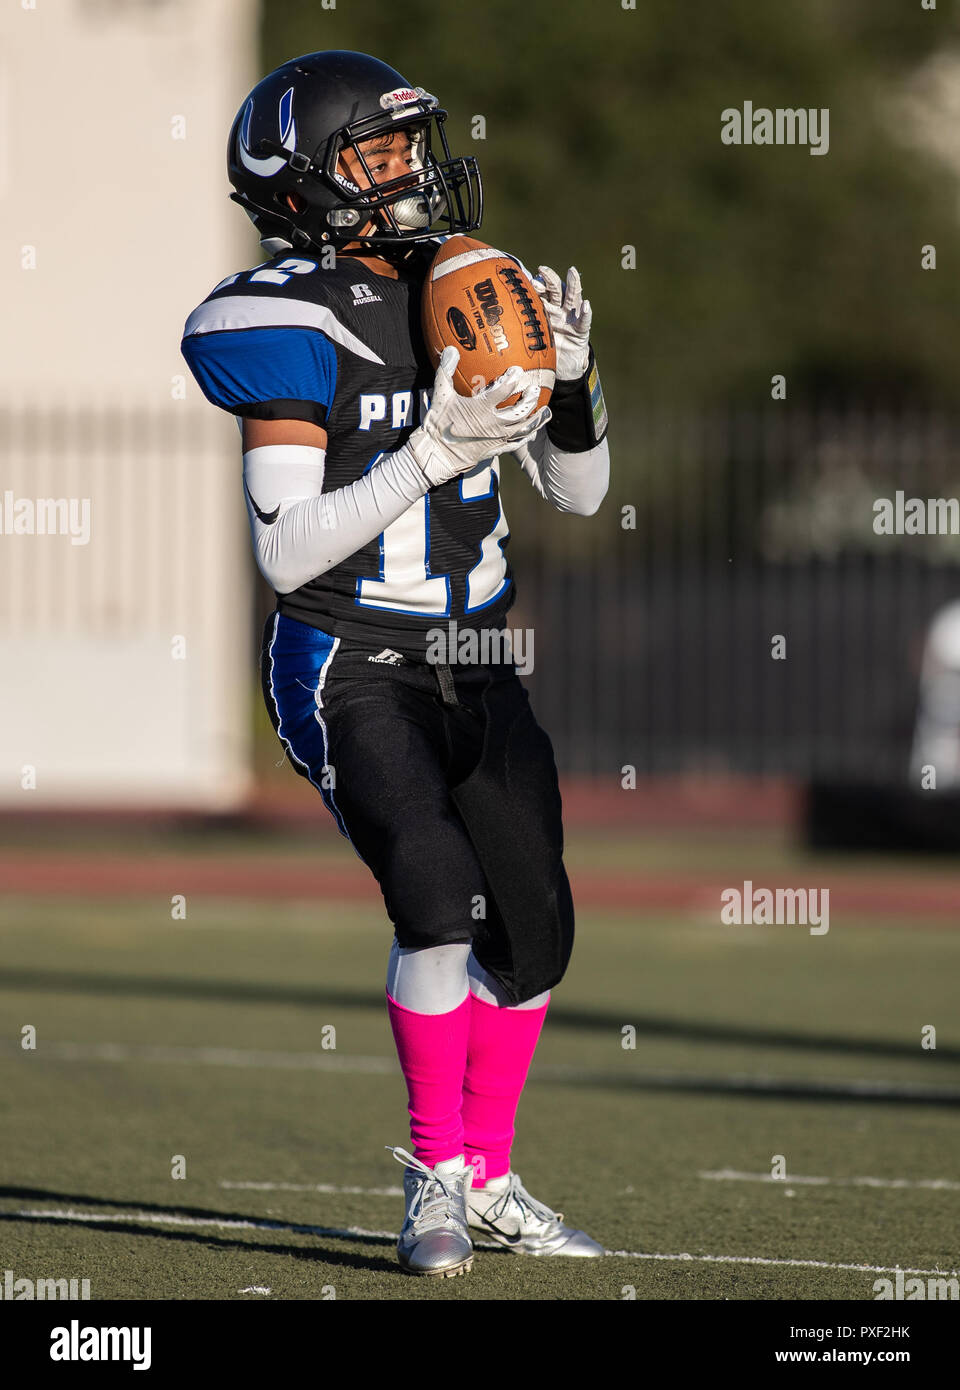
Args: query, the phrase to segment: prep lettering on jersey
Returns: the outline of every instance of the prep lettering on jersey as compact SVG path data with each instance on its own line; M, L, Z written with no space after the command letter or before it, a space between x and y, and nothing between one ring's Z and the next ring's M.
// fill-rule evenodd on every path
M413 398L413 391L398 391L389 396L377 393L362 393L359 398L359 430L369 431L378 423L386 425L389 418L389 428L394 431L404 428L412 422Z

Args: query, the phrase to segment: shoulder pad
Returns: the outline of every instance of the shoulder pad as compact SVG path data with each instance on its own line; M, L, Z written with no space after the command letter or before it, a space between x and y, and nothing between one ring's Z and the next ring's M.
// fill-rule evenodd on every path
M325 412L332 403L337 381L338 349L379 365L383 360L343 323L336 310L337 295L330 295L333 306L320 302L320 281L310 283L311 294L292 294L294 276L306 291L309 271L284 269L294 258L279 258L255 269L225 278L187 318L180 349L206 398L219 407L240 414L257 413L251 408L283 400L313 403ZM298 266L316 265L297 257Z

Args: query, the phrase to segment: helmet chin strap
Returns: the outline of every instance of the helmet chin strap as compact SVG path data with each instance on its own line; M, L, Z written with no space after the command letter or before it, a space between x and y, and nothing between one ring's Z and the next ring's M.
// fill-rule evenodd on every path
M368 257L372 256L389 261L408 259L419 247L417 243L398 242L394 245L380 244L373 246L365 244L362 239L358 239L358 244L354 249L348 250L341 248L337 250L337 255ZM284 237L267 235L260 238L260 246L267 255L272 257L284 251L291 251L296 249L290 241ZM405 224L397 222L401 229Z
M361 243L354 249L348 250L338 250L337 255L365 259L380 259L389 264L397 264L407 261L418 251L422 251L422 246L417 243L398 242L394 245L389 246L382 244L372 246Z

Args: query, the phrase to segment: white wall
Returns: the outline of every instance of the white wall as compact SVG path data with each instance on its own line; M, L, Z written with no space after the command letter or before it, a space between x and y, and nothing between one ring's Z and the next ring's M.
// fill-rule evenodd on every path
M0 10L0 276L4 329L0 339L0 806L32 807L90 803L226 807L242 798L250 784L250 702L255 694L255 654L250 641L250 572L237 426L201 399L178 352L183 320L219 279L260 259L255 237L241 210L229 201L224 152L230 123L256 73L256 0L34 0L9 0ZM37 498L72 500L75 534L37 534Z

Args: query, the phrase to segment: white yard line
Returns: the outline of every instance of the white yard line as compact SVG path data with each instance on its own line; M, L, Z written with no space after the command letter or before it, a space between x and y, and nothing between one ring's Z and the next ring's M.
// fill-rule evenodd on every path
M784 1178L774 1178L768 1173L753 1173L724 1169L700 1172L698 1176L705 1180L754 1182L777 1186L788 1189L792 1186L828 1186L861 1187L881 1189L915 1189L935 1191L960 1191L960 1181L941 1179L880 1178L868 1176L840 1177L788 1175ZM321 1183L305 1184L285 1182L219 1180L218 1187L231 1190L315 1193L326 1195L348 1195L390 1197L404 1196L402 1187L372 1187L342 1186Z
M24 1208L12 1211L0 1209L0 1216L37 1220L47 1220L91 1224L133 1222L180 1228L209 1228L227 1230L287 1231L292 1233L338 1237L361 1237L398 1240L398 1233L384 1230L370 1230L358 1227L330 1228L261 1219L235 1219L223 1217L190 1217L172 1213L143 1212L135 1210L125 1213L101 1213L71 1209Z
M708 1180L754 1182L781 1185L785 1188L792 1186L839 1186L896 1189L917 1189L941 1191L960 1191L960 1181L937 1179L880 1178L868 1176L838 1177L816 1176L801 1176L790 1174L783 1178L774 1178L768 1173L752 1173L729 1169L699 1172L698 1177Z
M240 1230L287 1231L293 1233L342 1238L357 1237L397 1241L397 1232L356 1227L329 1228L261 1220L187 1217L172 1213L139 1212L101 1214L71 1209L31 1208L0 1212L4 1218L60 1221L90 1224L139 1222L162 1226ZM703 1263L802 1268L885 1274L960 1276L960 1270L923 1269L797 1259L781 1259L757 1256L745 1256L605 1250L604 1254L609 1257L668 1262ZM500 1249L494 1243L474 1241L479 1248Z
M334 1052L292 1052L212 1047L111 1043L44 1042L35 1050L24 1054L18 1044L0 1045L0 1053L8 1055L12 1052L34 1059L48 1058L59 1061L78 1062L93 1061L116 1062L138 1061L194 1065L327 1071L354 1074L392 1074L399 1071L398 1061L389 1057L338 1054Z
M887 1274L936 1275L951 1277L960 1275L960 1270L935 1270L900 1267L875 1266L866 1264L842 1263L800 1259L782 1259L754 1256L703 1255L681 1254L662 1254L646 1252L604 1251L606 1255L623 1257L640 1260L669 1261L684 1261L712 1263L805 1268Z

